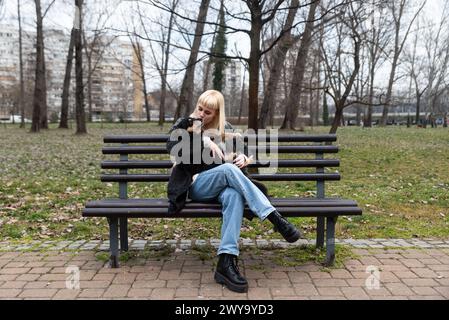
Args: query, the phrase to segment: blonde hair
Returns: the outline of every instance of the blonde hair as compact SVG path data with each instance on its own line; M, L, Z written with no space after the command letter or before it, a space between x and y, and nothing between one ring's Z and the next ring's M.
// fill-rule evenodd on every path
M224 139L225 133L225 113L224 98L221 92L214 90L207 90L201 94L198 100L194 113L198 112L198 106L205 106L211 109L216 111L214 119L208 128L204 128L205 130L210 129L218 129L220 134L221 138Z

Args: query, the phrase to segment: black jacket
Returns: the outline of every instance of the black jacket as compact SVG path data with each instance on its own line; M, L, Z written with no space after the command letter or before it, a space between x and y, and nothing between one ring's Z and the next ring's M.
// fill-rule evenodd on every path
M194 150L193 147L194 133L189 133L190 143L190 163L183 163L182 158L182 151L175 155L175 163L176 163L172 169L167 188L167 194L169 202L168 214L177 214L182 210L186 203L189 189L192 183L192 178L194 175L218 166L225 162L217 159L211 164L204 163L202 158L200 163L193 164L194 151L198 153L198 150ZM188 118L179 118L170 130L169 134L178 129L182 129L187 130L191 125ZM169 155L172 150L180 141L171 141L169 137L166 145ZM268 198L267 188L261 183L252 179L251 180ZM201 155L205 148L200 135L196 137L201 143ZM233 129L229 123L226 123L225 129ZM241 170L247 177L248 175L246 168Z

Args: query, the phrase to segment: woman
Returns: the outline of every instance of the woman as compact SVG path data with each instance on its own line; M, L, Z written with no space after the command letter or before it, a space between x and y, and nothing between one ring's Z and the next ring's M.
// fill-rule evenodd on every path
M243 217L245 202L252 212L262 220L268 219L288 242L294 242L299 239L300 233L294 226L281 216L271 204L266 195L266 190L263 185L248 178L242 171L252 160L243 153L236 154L232 163L226 162L223 145L223 141L226 136L225 129L232 129L231 125L225 121L224 104L224 98L220 92L213 90L208 90L199 97L195 110L188 118L180 118L171 129L170 134L178 129L188 130L190 140L187 146L191 151L188 161L179 161L179 154L173 155L178 159L172 171L168 185L169 214L179 213L182 209L187 197L196 202L219 201L222 205L222 211L223 217L221 231L221 241L218 251L219 259L214 277L217 282L225 285L231 290L237 292L246 292L248 288L247 280L240 274L237 264L239 249L238 243ZM201 145L201 151L206 150L205 154L211 153L214 160L222 160L206 163L203 158L201 163L193 163L195 134ZM172 148L179 143L178 139L171 140L167 141L167 148L171 155ZM214 128L216 132L214 141L206 134Z

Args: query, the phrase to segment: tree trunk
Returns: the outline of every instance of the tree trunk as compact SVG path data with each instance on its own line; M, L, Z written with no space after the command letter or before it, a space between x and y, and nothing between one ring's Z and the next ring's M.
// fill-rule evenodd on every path
M83 0L75 0L75 5L77 8L77 16L75 26L75 52L76 54L75 59L76 81L76 122L77 126L76 130L76 134L86 134L87 132L84 105L83 78L82 50L82 12Z
M88 96L88 121L91 122L93 121L93 102L92 93L93 81L92 77L93 77L92 65L91 60L89 63L89 60L92 58L86 58L88 59L88 69L87 84L88 88L87 92Z
M249 60L248 59L249 75L248 100L248 129L254 129L257 133L258 125L258 103L259 94L258 96L259 79L260 57L261 52L260 47L260 37L262 29L262 10L258 1L251 1L251 10L252 20L250 34L250 44L251 46Z
M259 128L265 128L266 126L267 119L271 114L275 106L277 89L284 63L287 53L293 44L291 37L291 30L296 14L298 10L299 0L293 0L283 29L284 34L274 50L273 55L272 64L269 71L269 78L265 95L261 108L259 120Z
M60 120L59 127L60 128L68 129L68 119L69 99L69 95L71 79L71 73L73 61L73 56L75 37L75 29L72 28L67 58L65 74L62 97L61 112L61 116Z
M246 74L246 70L244 70L243 81L242 85L240 101L240 105L238 119L238 124L240 125L243 108L244 100L245 94L244 96L245 90L245 86Z
M18 6L18 13L19 35L19 55L20 77L20 84L19 103L19 107L21 115L21 121L20 128L24 128L25 126L25 107L24 98L25 92L24 83L23 52L22 34L21 13L21 4L20 0L18 0L17 4Z
M197 20L194 39L182 85L177 108L175 113L174 120L175 120L181 116L187 116L193 109L194 74L197 61L198 53L200 46L203 33L208 10L209 6L210 0L201 0L201 3Z
M251 42L251 51L248 66L249 64L249 80L248 97L249 101L248 106L248 127L257 131L258 127L258 89L259 83L260 51L260 40L259 36L253 36ZM261 28L259 31L255 31L260 27L253 24L252 28L255 32L260 34Z
M307 23L306 23L300 47L298 51L295 67L293 72L292 83L290 90L289 97L287 101L287 108L285 117L281 129L295 129L296 119L298 115L299 103L301 99L302 84L304 77L308 53L312 40L312 33L314 26L314 20L316 9L320 1L318 0L312 3L308 14ZM303 127L302 122L300 127Z
M163 126L165 119L165 105L167 86L167 81L168 65L170 53L170 49L171 37L172 30L174 18L174 12L172 12L170 16L169 23L169 27L167 37L167 41L165 53L164 64L162 72L161 83L161 96L159 112L159 123L158 121L159 126ZM174 3L173 10L175 10L177 3ZM206 17L207 13L205 16Z
M146 79L144 70L143 61L143 57L141 56L139 61L140 65L143 84L143 90L145 107L146 115L147 122L150 122L151 118L150 117L150 108L148 100L148 92L146 83Z
M420 116L420 108L421 96L418 89L417 91L416 89L416 100L417 98L416 107L416 113L415 117L416 125L419 126Z
M45 128L43 120L47 117L42 116L42 113L46 112L47 109L46 104L47 95L45 67L44 45L43 34L43 19L41 11L41 0L35 0L36 14L37 33L36 44L36 60L35 81L35 85L33 99L33 114L32 121L31 132L39 132L41 128Z
M340 101L335 107L336 107L336 111L335 114L331 128L329 132L330 134L334 134L336 133L338 128L343 120L343 106Z

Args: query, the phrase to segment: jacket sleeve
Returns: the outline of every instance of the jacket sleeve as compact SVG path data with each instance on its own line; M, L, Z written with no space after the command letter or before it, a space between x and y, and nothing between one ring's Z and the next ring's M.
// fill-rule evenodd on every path
M169 132L169 137L166 143L166 147L169 154L170 153L172 148L177 144L181 141L174 141L170 140L170 136L172 132L178 129L182 129L187 130L189 126L189 122L188 118L179 118L172 127Z

